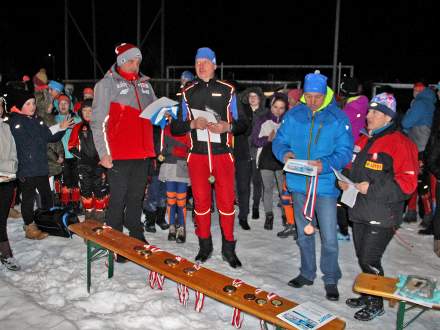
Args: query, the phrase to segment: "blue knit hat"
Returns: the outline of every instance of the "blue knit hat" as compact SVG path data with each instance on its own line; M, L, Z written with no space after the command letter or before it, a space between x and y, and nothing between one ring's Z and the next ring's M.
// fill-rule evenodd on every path
M372 98L370 103L369 104L369 109L372 109L377 110L393 118L396 116L396 100L392 94L384 93L380 93Z
M59 92L60 93L64 90L64 86L63 84L53 80L51 80L48 85L48 87Z
M304 93L317 92L325 95L327 91L327 77L321 74L319 70L317 70L313 73L308 74L305 76L304 85Z
M207 47L203 47L198 49L195 58L195 60L200 59L207 59L213 63L214 64L216 64L216 56L214 51Z
M186 81L190 81L194 80L195 77L194 76L190 71L183 71L180 78L186 80Z

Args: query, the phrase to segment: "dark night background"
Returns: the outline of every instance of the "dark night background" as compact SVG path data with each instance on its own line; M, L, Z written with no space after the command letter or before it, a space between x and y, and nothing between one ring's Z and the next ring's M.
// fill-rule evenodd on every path
M165 65L181 65L194 63L194 55L197 47L208 46L216 50L218 63L233 64L332 64L336 0L316 1L275 1L258 4L252 1L173 1L167 0L166 5L166 32ZM339 39L339 62L355 65L355 76L365 81L412 82L419 77L426 77L432 84L440 80L439 58L436 50L439 31L437 1L356 1L342 0ZM15 2L2 0L0 6L0 71L6 81L20 79L23 74L33 75L42 67L46 67L52 79L52 63L47 53L56 54L56 78L64 78L64 1L25 1ZM96 0L96 15L98 59L105 72L115 60L114 45L119 42L136 42L136 0L127 0L120 2L101 1ZM70 42L69 79L93 78L92 60L73 23L69 20ZM152 77L160 77L160 19L142 48L144 56L142 71ZM91 1L69 1L69 7L88 41L92 44ZM233 79L302 79L305 71L256 71L248 72L236 71ZM160 0L142 1L142 38L160 7Z

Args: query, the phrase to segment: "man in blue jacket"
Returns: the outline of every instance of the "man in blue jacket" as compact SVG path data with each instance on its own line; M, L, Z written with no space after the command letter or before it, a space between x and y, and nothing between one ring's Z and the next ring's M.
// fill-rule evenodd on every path
M286 177L288 189L293 193L295 216L298 234L297 243L300 249L301 257L301 263L300 274L288 283L292 287L299 288L305 285L312 285L316 275L315 237L314 233L305 234L304 229L310 222L306 217L312 220L312 224L319 224L321 240L321 257L320 266L323 276L327 299L335 301L339 299L337 284L341 277L341 273L338 263L337 220L336 211L336 204L339 192L335 185L335 177L332 168L340 170L348 164L351 159L353 147L353 141L350 124L346 115L339 109L334 101L334 93L327 85L327 77L317 72L306 75L304 83L304 94L300 104L286 114L274 140L272 149L276 157L285 164L290 158L305 160L318 168L316 194L308 194L309 188L313 190L312 179L303 175L288 173ZM306 206L314 203L317 218L314 213L313 209Z

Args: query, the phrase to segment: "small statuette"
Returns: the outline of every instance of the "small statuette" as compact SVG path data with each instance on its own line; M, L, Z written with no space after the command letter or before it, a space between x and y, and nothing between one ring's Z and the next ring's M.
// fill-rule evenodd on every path
M223 289L223 291L230 295L234 293L237 290L236 287L235 287L231 285L226 285Z
M208 181L211 185L212 184L215 182L215 177L211 174L208 179Z
M314 226L310 223L308 224L304 227L304 233L307 235L311 235L313 234L315 230L314 231Z
M272 305L276 307L278 307L282 305L284 303L280 300L278 299L274 299L272 300L271 301Z
M157 158L157 159L159 162L163 162L165 160L165 156L163 154L159 154Z
M261 306L266 304L267 302L267 300L262 298L259 298L255 300L256 303Z
M91 230L97 234L97 235L101 235L102 234L104 229L102 228L104 227L96 227Z
M169 259L165 259L164 262L167 265L171 267L175 267L179 262L175 259L167 258Z
M250 301L255 300L256 298L256 296L254 294L248 293L244 295L244 299Z
M196 272L196 269L192 267L188 267L188 268L183 269L183 271L186 275L191 276Z
M149 250L145 249L138 252L138 253L146 258L147 258L152 255L152 252Z

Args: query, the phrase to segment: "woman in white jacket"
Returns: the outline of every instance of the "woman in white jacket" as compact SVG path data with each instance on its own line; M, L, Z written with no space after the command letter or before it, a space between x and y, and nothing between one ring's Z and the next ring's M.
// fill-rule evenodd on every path
M7 227L7 220L15 186L14 183L18 163L17 158L16 146L8 124L5 123L1 117L1 112L0 114L0 264L2 268L15 271L20 269L20 267L13 256L8 239L6 225Z

